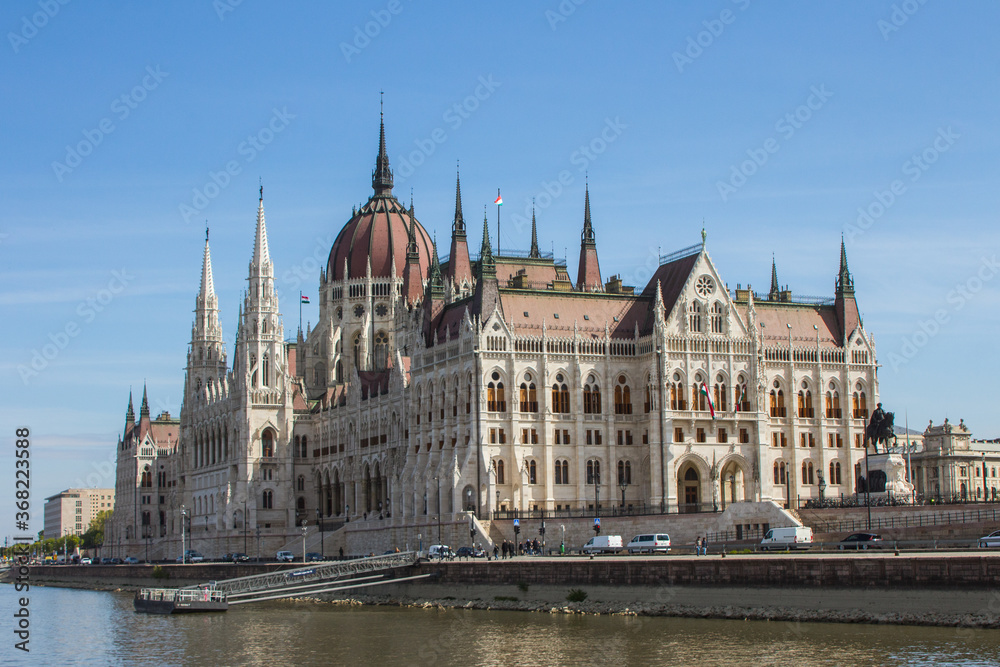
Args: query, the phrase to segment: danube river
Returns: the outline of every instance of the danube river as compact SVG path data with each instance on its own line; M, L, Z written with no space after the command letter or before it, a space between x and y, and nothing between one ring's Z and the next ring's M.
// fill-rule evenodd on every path
M548 665L778 665L876 665L880 667L899 665L1000 665L1000 630L686 619L570 615L541 613L348 606L289 602L249 604L218 615L154 616L133 613L131 594L37 587L30 590L30 655L14 649L10 629L15 593L9 584L0 587L5 625L2 664L29 665L262 665Z

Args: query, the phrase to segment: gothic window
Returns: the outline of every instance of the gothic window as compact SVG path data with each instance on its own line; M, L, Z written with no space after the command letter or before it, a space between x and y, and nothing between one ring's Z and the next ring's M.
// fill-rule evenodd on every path
M506 412L505 392L503 383L496 380L500 377L498 373L493 373L495 380L491 382L487 386L487 411L492 412Z
M496 483L499 485L505 484L505 465L503 459L496 459Z
M774 484L786 484L786 467L784 462L779 461L774 463L773 471L774 475Z
M526 376L526 382L521 382L519 397L520 407L520 411L524 413L536 413L538 410L536 386L533 382L530 382L530 376Z
M552 385L552 411L555 413L570 413L569 400L569 394L567 385L558 381L563 377L560 374L557 378L557 383Z
M616 414L632 414L632 408L630 392L630 388L627 383L627 378L623 375L618 376L618 383L615 388L614 398Z
M810 460L802 463L802 485L810 484L814 484L814 471L813 464Z
M775 417L784 417L785 415L784 394L782 389L772 389L770 393L770 416Z
M261 456L266 457L274 457L274 444L273 435L271 430L265 430L261 437Z
M355 317L358 318L362 317L364 313L364 307L360 305L356 305L354 308L353 312Z
M336 316L339 321L343 318L343 308L339 306L336 310Z
M251 376L251 387L256 389L258 380L258 370L256 366L257 362L255 355L250 355L250 368L252 369Z
M624 461L620 460L618 463L618 484L632 484L631 475L631 461Z
M707 275L702 275L697 280L695 286L696 291L700 296L707 297L711 295L714 292L715 286L713 279Z
M727 388L725 382L725 377L720 373L717 377L717 382L714 386L713 390L715 409L720 412L726 412L728 408L727 401L728 397Z
M588 460L586 465L587 475L587 484L591 484L600 483L600 461L595 459Z
M702 332L702 307L700 303L696 301L692 301L689 308L689 328L691 332Z
M652 388L648 381L645 387L644 398L644 412L647 413L651 412L652 408Z
M336 361L335 374L335 380L338 384L343 382L343 364L341 360Z
M724 320L723 315L723 308L721 302L715 302L712 307L711 314L711 329L712 333L719 334L723 334L723 324Z
M528 462L527 468L528 472L529 484L537 484L537 475L536 461L532 460Z
M840 418L841 414L839 395L838 391L828 391L826 394L826 418Z
M197 378L196 381L195 389L196 393L200 393L200 391L202 384L201 378Z
M388 310L385 304L380 304L376 305L375 311L377 316L383 317L387 314Z
M381 370L388 367L388 336L384 331L380 331L375 335L374 356L375 368Z
M360 360L361 356L361 331L355 334L353 343L354 365L357 370L361 371L361 364Z
M269 489L263 491L262 496L262 509L273 509L273 491Z
M326 372L326 368L324 364L321 363L316 365L314 372L314 383L319 386L325 386L327 383Z
M301 442L301 457L305 459L308 455L308 441L307 436L303 435Z
M305 477L302 475L300 475L297 480L297 490L300 491L304 491L305 489Z
M591 375L585 385L583 394L584 402L584 414L601 414L601 404L600 389L595 376Z
M841 472L841 463L833 460L830 464L829 479L829 483L839 485L842 483Z

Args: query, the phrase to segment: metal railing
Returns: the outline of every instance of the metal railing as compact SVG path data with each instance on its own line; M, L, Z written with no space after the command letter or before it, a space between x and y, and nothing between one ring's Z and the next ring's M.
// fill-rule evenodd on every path
M922 513L912 512L901 515L885 516L872 516L870 529L903 528L938 525L990 522L1000 521L1000 507L969 510L943 511L928 513ZM869 530L867 518L863 518L823 522L816 522L813 526L814 532L848 532Z
M614 500L606 504L602 502L596 512L593 506L586 508L573 508L549 510L494 510L491 516L492 520L517 520L575 518L589 518L598 517L605 518L659 515L669 515L707 513L721 513L725 508L711 503L691 503L670 506L666 508L645 503L627 503L624 508Z
M417 553L410 551L345 561L323 562L294 569L285 569L274 572L219 581L212 584L198 584L184 589L202 589L206 586L227 594L259 592L286 587L291 583L303 584L311 582L317 582L410 566L417 562Z

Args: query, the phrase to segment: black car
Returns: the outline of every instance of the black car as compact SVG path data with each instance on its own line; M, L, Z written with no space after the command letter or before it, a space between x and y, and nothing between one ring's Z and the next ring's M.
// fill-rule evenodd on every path
M246 562L250 560L247 554L239 552L235 552L226 555L225 560L231 562L235 563Z
M458 549L455 553L455 557L460 558L476 558L485 557L485 552L481 549L474 549L473 547L463 546Z
M316 552L307 552L306 555L306 561L311 562L317 562L325 560L323 554Z
M839 545L840 550L848 549L863 550L872 548L881 549L882 538L880 535L872 533L855 533L848 536L841 541Z

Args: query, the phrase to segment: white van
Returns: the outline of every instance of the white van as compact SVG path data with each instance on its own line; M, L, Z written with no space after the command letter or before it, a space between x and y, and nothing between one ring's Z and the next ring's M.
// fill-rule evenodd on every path
M616 553L623 548L623 541L621 536L617 535L608 535L604 536L596 536L590 539L582 548L583 553L587 554L602 553Z
M813 542L813 532L810 527L799 526L795 527L776 528L768 530L760 544L761 550L766 550L775 549L779 550L792 549L807 549L811 547Z
M649 534L637 535L628 543L627 548L629 553L642 553L646 552L653 553L659 552L664 553L670 551L671 545L669 534L663 533L658 534Z

